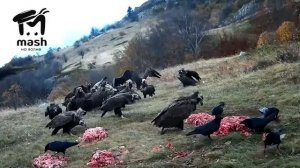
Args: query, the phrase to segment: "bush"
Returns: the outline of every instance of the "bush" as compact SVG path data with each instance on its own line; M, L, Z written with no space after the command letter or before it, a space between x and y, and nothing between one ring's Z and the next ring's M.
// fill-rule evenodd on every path
M278 28L276 32L277 36L279 40L279 41L284 42L292 41L294 40L298 40L299 38L299 30L297 30L297 29L294 22L286 21L282 23Z
M63 84L54 88L53 89L50 93L48 97L46 98L50 101L52 101L63 98L68 94L70 89L66 83Z
M257 44L257 48L259 48L265 45L266 45L276 42L277 40L276 34L272 32L265 32L261 33L258 39Z
M17 107L21 105L21 100L23 99L22 92L22 88L21 86L17 84L13 84L8 90L2 93L2 96L7 98L8 100L8 105L10 106L12 105L16 111Z

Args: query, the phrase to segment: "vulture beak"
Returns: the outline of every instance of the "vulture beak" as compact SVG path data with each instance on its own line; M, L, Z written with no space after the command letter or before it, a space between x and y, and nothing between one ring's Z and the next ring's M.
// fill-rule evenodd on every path
M79 123L79 125L87 127L86 126L86 125L84 121L85 120L80 120Z

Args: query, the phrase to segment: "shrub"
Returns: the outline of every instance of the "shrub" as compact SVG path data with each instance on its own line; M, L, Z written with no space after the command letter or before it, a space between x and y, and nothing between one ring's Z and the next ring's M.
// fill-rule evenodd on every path
M276 32L278 39L282 42L286 42L299 39L299 30L297 30L297 29L294 22L286 21L282 23L278 28Z
M22 99L22 95L21 97L22 90L21 86L17 84L13 84L8 90L2 93L2 96L7 98L8 100L9 105L13 105L14 109L16 110L18 106L20 106L21 101Z
M273 43L277 41L276 34L272 32L265 32L261 33L258 39L257 44L257 48L259 48L265 45L267 45Z
M63 84L54 88L53 89L50 93L48 97L46 98L50 101L52 101L62 98L68 94L70 89L69 89L67 84L65 84L67 83Z

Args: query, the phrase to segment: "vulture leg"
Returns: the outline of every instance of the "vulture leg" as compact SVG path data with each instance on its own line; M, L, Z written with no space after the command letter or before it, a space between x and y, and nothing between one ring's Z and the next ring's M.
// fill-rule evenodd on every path
M116 115L120 117L124 116L123 115L121 111L121 108L116 108L115 110L114 108L115 115Z
M144 98L146 98L146 94L144 92L143 96L144 94Z
M183 130L184 124L182 120L177 126L179 129Z
M103 111L101 117L103 117L106 113L108 111Z
M164 127L162 127L161 134L162 136L165 132L164 131Z
M266 142L264 146L264 151L263 151L265 155L267 144L266 146Z
M71 134L71 129L69 128L63 128L63 133L66 133Z
M278 143L276 147L279 154L282 155L281 151L279 147L279 145Z
M210 135L209 133L208 137L211 141L212 140L210 136Z
M62 127L58 127L54 129L51 135L56 135L57 133L61 128Z

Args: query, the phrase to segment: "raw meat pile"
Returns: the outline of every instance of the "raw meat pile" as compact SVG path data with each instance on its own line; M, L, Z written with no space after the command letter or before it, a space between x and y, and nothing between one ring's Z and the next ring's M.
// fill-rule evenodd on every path
M245 136L251 136L250 129L249 129L242 124L240 124L240 122L250 117L246 116L226 116L228 117L224 117L221 122L221 125L218 131L213 134L214 135L227 135L231 133L232 132L239 132ZM210 115L207 113L196 113L198 114L193 114L189 116L186 120L186 123L191 124L197 126L203 125L209 122L214 119L214 116Z
M173 160L177 158L181 158L189 156L192 152L184 151L178 151L180 152L175 152L175 158L174 156Z
M185 122L189 124L191 124L195 126L198 126L203 125L214 119L214 116L210 115L207 113L198 113L196 114L192 114L187 118Z
M108 133L107 132L104 128L100 127L95 127L97 128L91 128L87 129L80 139L81 142L86 142L99 141L108 137Z
M33 160L33 167L38 168L47 168L62 167L66 164L68 159L66 157L59 155L52 155L48 153L44 153L46 154L41 155Z
M92 157L88 163L87 164L90 168L94 168L103 167L109 165L116 165L122 163L112 152L104 150L97 150L92 156Z

